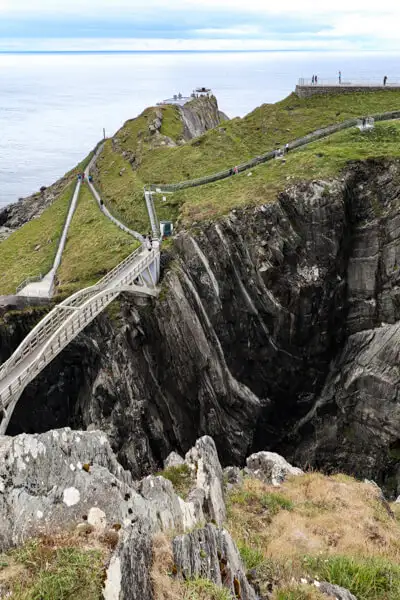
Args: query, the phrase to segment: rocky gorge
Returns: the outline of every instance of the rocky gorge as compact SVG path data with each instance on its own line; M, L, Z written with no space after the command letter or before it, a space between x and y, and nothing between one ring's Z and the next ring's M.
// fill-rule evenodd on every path
M200 435L212 435L223 465L242 465L251 451L275 450L301 467L314 467L328 472L341 471L376 480L394 497L400 490L399 456L400 416L398 401L400 167L397 161L381 160L352 163L340 178L291 186L272 203L235 211L216 222L199 224L178 234L164 254L164 272L159 299L139 304L127 295L83 333L26 389L11 422L10 433L37 433L64 426L104 430L123 467L137 478L157 469L172 450L186 453ZM1 362L11 353L26 332L26 323L20 313L4 314L1 326Z

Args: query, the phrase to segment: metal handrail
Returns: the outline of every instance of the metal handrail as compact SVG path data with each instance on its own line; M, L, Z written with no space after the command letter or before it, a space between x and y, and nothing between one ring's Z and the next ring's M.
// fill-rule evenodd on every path
M155 250L143 254L143 260L136 262L143 249L138 248L130 255L95 285L77 292L57 306L52 309L36 326L27 336L13 354L0 368L0 382L9 372L47 337L59 329L60 325L66 320L66 314L69 314L71 308L79 310L93 297L104 290L108 284L118 277L123 270L137 262L134 268L128 271L128 279L134 278L152 262L159 251Z
M298 83L299 86L319 86L352 87L400 87L400 79L396 79L388 78L385 85L383 83L383 76L380 80L375 80L368 78L363 78L351 79L342 76L341 80L340 82L338 77L334 78L317 78L317 81L312 82L312 78L299 78Z

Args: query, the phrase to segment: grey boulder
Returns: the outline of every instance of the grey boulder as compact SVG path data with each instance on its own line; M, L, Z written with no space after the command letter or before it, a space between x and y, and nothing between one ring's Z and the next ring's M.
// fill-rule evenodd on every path
M296 476L305 474L302 470L296 467L294 467L278 454L272 452L262 451L263 452L256 453L247 458L247 473L271 485L278 486L285 481L288 476L294 475Z

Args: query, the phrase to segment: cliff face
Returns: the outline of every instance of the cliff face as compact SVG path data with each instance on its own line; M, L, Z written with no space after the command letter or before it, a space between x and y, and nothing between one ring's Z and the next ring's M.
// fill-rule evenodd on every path
M213 96L211 97L203 97L192 100L192 101L179 109L184 127L184 136L185 140L189 140L198 137L210 129L217 127L221 121L227 119L226 115L219 111L216 98Z
M291 188L273 204L235 212L221 221L200 227L195 236L182 232L175 241L173 259L164 274L160 298L140 307L126 295L111 315L103 315L56 359L26 391L14 415L10 432L41 431L62 425L87 426L94 424L109 434L121 462L138 477L156 466L172 449L186 451L200 434L212 434L223 463L241 463L252 450L268 449L278 451L302 464L355 473L386 484L390 490L400 492L400 475L397 471L400 440L399 377L399 284L400 166L396 163L371 162L352 166L344 178L330 183L316 182Z

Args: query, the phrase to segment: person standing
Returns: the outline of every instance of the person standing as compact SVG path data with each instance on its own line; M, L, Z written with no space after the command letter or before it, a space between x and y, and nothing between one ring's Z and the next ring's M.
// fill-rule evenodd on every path
M314 85L315 78L314 74L312 77L312 85Z
M315 84L318 84L318 77L319 76L315 75Z
M383 81L383 85L386 86L387 82L387 78L388 79L386 75L385 74Z
M339 85L341 84L342 76L340 69L338 75Z

